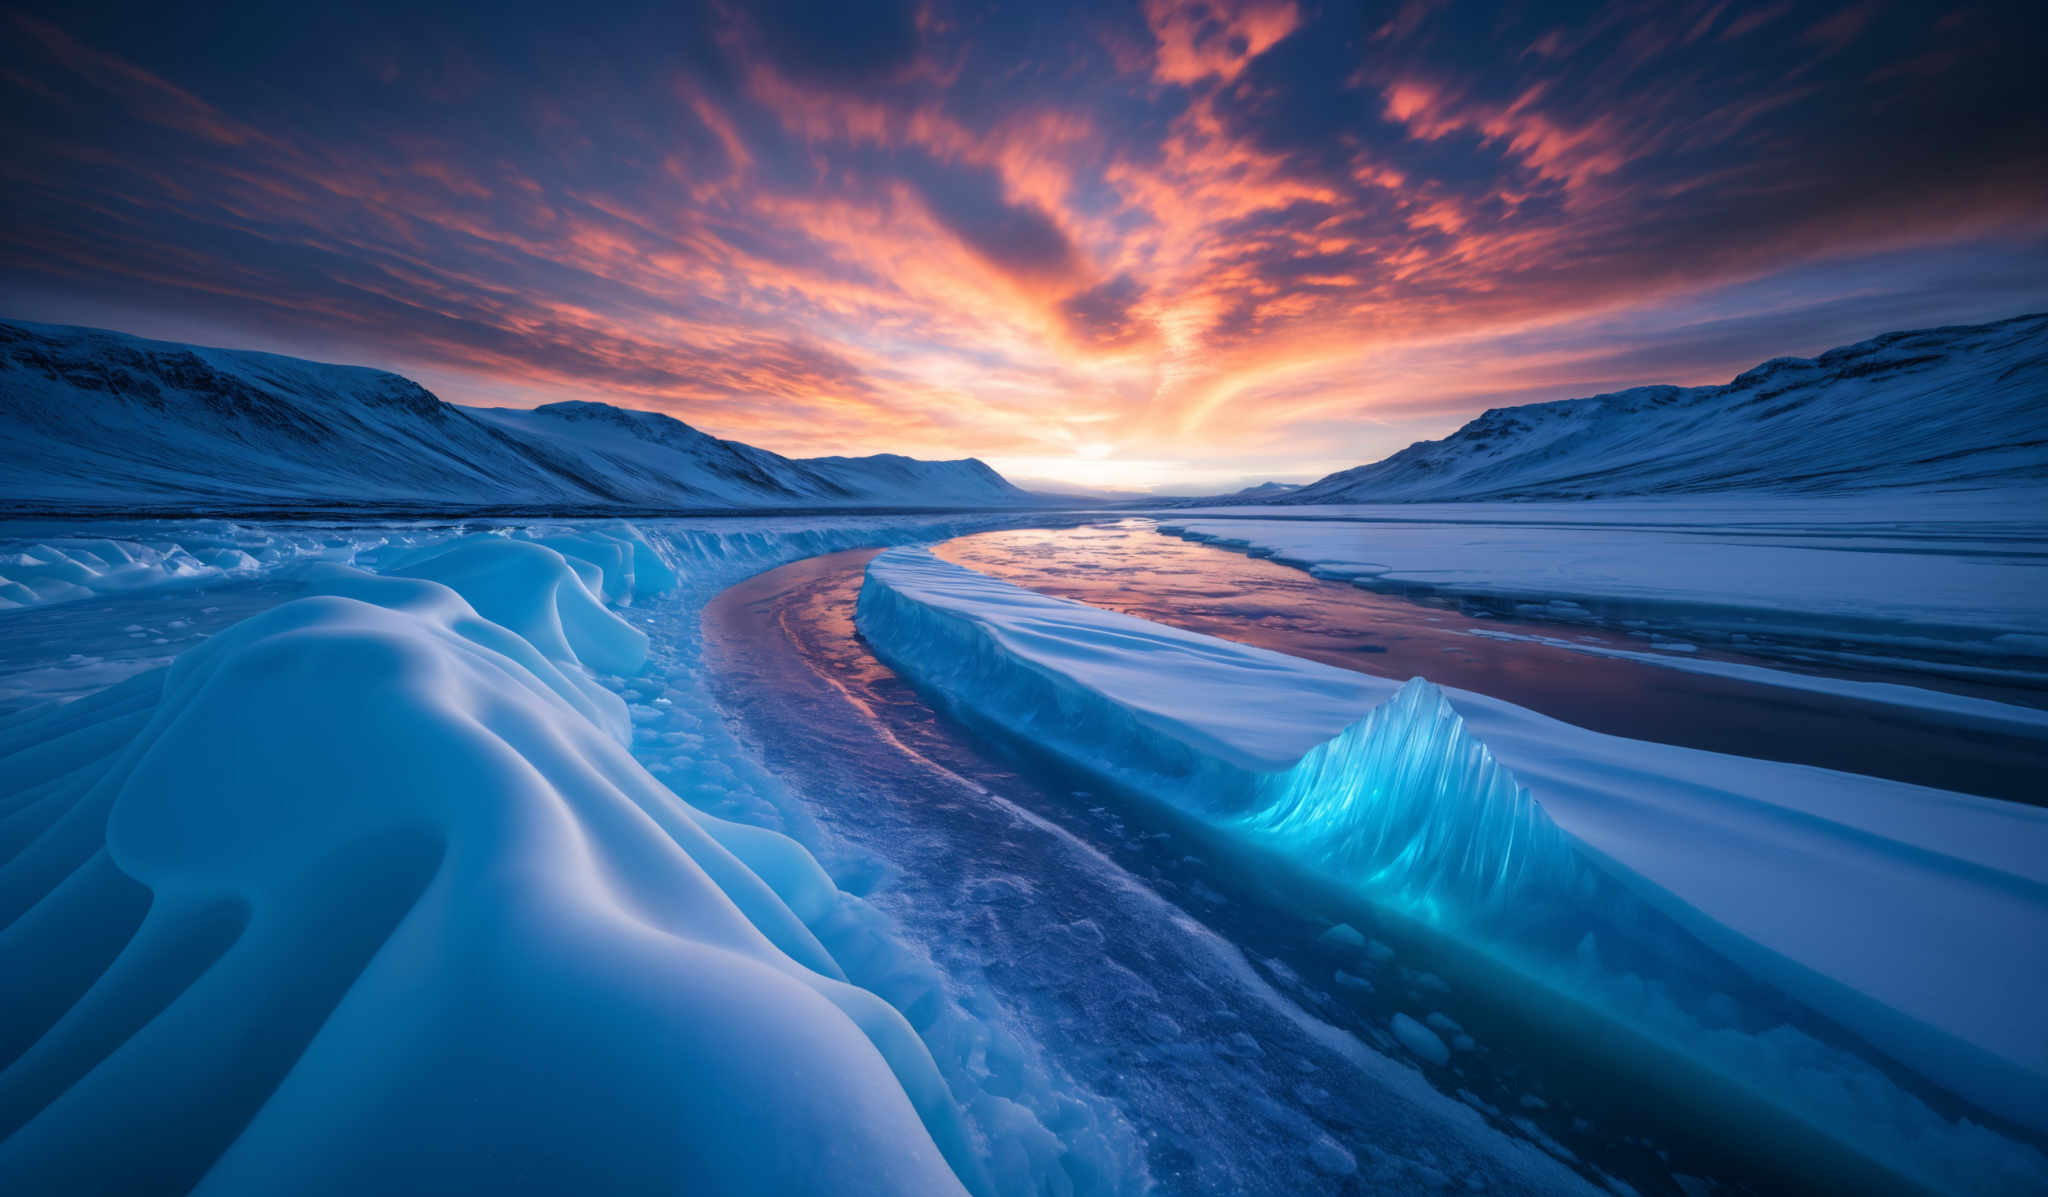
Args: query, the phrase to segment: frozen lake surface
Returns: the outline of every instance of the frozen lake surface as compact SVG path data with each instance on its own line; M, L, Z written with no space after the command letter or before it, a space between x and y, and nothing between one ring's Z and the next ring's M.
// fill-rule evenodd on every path
M1159 534L1143 519L1082 528L1005 530L963 537L937 547L938 556L1032 589L1159 622L1397 680L1423 676L1443 685L1485 693L1595 731L1740 755L1800 763L2032 803L2048 798L2048 690L2017 682L1930 678L1925 674L1849 664L1798 667L1777 658L1749 657L1669 637L1478 613L1451 598L1424 601L1362 589L1273 562ZM2018 726L1966 722L1908 703L1871 701L1852 692L1857 686L1933 700L1948 693L2014 707ZM1851 694L1792 688L1806 678L1846 680ZM1746 665L1749 677L1695 672L1700 661Z

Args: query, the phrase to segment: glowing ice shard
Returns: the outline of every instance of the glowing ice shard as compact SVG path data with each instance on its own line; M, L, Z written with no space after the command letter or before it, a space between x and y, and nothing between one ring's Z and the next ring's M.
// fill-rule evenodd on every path
M1267 803L1244 820L1252 830L1285 846L1288 856L1325 874L1430 905L1488 906L1531 886L1564 887L1579 869L1572 846L1530 794L1469 730L1437 686L1415 677L1393 697L1339 735L1311 749L1293 768L1260 780Z

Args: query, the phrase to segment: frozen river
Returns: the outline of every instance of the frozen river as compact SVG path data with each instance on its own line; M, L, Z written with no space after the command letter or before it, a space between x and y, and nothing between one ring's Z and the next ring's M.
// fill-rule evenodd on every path
M754 746L845 852L822 854L842 886L864 892L959 985L1014 1021L1019 1040L1040 1045L1046 1067L1141 1130L1149 1170L1164 1192L1516 1191L1617 1177L1641 1192L1679 1192L1690 1176L1767 1189L1795 1175L1808 1187L1880 1185L1815 1137L1748 1133L1739 1097L1701 1073L1615 1051L1588 1053L1577 1029L1501 1003L1456 951L1351 907L1276 888L1186 821L1085 788L1087 783L952 723L872 656L851 624L867 550L814 557L749 579L715 597L704 612L706 672L739 740ZM1526 693L1541 693L1542 646L1458 639L1458 617L1368 596L1287 570L1142 532L994 533L949 542L945 555L1099 600L1155 580L1179 621L1315 655L1405 662L1453 642L1468 650L1459 667L1525 680ZM1390 1029L1402 1015L1459 1044L1448 1067L1424 1077ZM1388 611L1367 633L1338 631L1327 620L1343 609ZM1732 974L1719 982L1757 1008L1783 1005ZM1621 663L1556 654L1595 677L1627 676ZM1324 936L1335 921L1362 928L1366 951ZM1319 588L1337 593L1331 605L1292 604L1291 595ZM1665 672L1637 665L1638 688L1663 680ZM1263 575L1284 586L1230 592ZM1386 644L1386 653L1357 653L1359 642Z
M939 547L939 556L1025 587L1152 620L1396 680L1414 677L1490 695L1595 731L1740 755L1799 763L2031 803L2048 800L2048 722L2031 730L1959 726L1916 707L1690 670L1699 661L1730 663L1782 681L1798 681L1782 661L1750 658L1658 637L1468 613L1450 601L1430 605L1315 577L1284 565L1158 534L1144 520L1074 529L997 531L958 538ZM2048 694L2025 686L1950 681L1952 692L2018 705L2048 706ZM1824 675L1862 686L1928 686L1926 675L1837 667Z
M532 839L534 852L593 843L615 783L656 819L691 809L793 836L823 867L819 888L777 855L750 857L853 986L883 999L924 1043L1001 1193L1730 1192L1919 1190L1799 1105L1818 1090L1744 1088L1752 1079L1659 1041L1594 1009L1620 987L1704 1001L1717 1041L1799 1069L1936 1136L1899 1154L1921 1170L1997 1152L1976 1191L2024 1191L2043 1172L2034 1136L1981 1115L1610 887L1597 894L1605 990L1534 997L1504 963L1447 932L1274 868L1201 819L1111 788L1027 745L958 721L875 656L853 622L872 545L933 543L943 557L1036 590L1384 678L1424 676L1606 733L2016 797L2037 797L2041 779L2027 691L1959 684L1949 697L2025 714L2000 727L1958 727L1954 712L1854 696L1912 678L1838 672L1847 694L1786 681L1785 663L1609 629L1514 620L1376 594L1117 519L1052 531L976 516L883 521L673 520L632 528L519 527L467 538L448 525L149 528L155 546L94 592L0 613L0 718L16 718L19 780L42 751L32 704L57 698L109 749L79 752L78 795L7 786L0 895L24 910L101 844L112 790L85 784L125 758L116 749L149 672L184 654L238 660L236 624L311 593L329 595L269 618L319 620L325 636L364 636L345 621L375 617L428 661L438 620L474 610L560 666L570 705L550 707L546 725L581 746L570 758L540 753L570 830ZM163 726L222 750L180 793L202 812L226 802L272 713L337 775L368 759L348 731L405 689L314 673L291 701L253 701ZM346 811L385 791L425 786L398 814L454 800L443 834L480 837L518 807L481 780L426 787L420 769L394 766L381 786L320 797L312 782L256 793ZM610 896L623 881L667 875L614 862L596 871L541 860L531 877L580 881L533 910ZM227 541L261 557L207 574L170 541L212 555ZM17 1115L36 1113L41 1073L14 1069ZM449 690L420 689L416 723L435 727ZM113 916L85 893L68 916L90 931ZM610 1073L595 1111L634 1103ZM119 546L96 539L64 543L99 562ZM518 955L504 994L526 994L527 956ZM625 903L603 925L638 927L642 908ZM728 917L723 899L685 910L691 920ZM481 903L479 918L517 930L515 915ZM50 1159L90 1169L100 1157L66 1149ZM270 686L270 671L241 668L235 685ZM227 1144L195 1138L192 1168ZM219 1035L242 1034L240 1013L213 1018ZM24 988L44 1018L65 1011ZM478 681L494 703L519 690ZM649 833L638 817L606 825Z

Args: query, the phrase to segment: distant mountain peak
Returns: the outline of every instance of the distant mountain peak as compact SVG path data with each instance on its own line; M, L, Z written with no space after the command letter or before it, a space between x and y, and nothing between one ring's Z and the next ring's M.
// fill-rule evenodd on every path
M1891 487L1973 488L2048 481L2048 313L1987 324L1889 333L1808 358L1774 357L1718 387L1643 386L1582 398L1489 409L1443 439L1418 442L1376 463L1346 469L1281 496L1240 493L1203 502L1348 503L1582 498L1746 490L1785 493L1821 493Z
M0 496L17 509L232 509L337 505L448 509L507 506L702 510L812 506L941 507L1001 506L1037 501L979 461L929 462L896 455L799 461L710 435L664 413L583 400L552 403L532 410L469 408L446 403L408 378L371 368L327 365L278 355L150 341L111 331L0 321Z

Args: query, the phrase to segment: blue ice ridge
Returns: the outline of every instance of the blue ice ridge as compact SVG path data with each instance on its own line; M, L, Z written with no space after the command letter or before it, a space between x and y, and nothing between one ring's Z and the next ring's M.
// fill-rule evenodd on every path
M856 625L880 658L952 712L1117 787L1200 819L1244 847L1275 855L1297 870L1437 921L1515 910L1556 910L1591 877L1574 843L1468 729L1439 688L1419 677L1355 720L1290 658L1028 591L912 550L898 549L871 562L858 605ZM1272 729L1292 722L1290 712L1312 726L1344 728L1325 740L1291 734L1304 747L1276 754Z
M1517 894L1568 889L1581 869L1572 845L1532 796L1469 730L1440 688L1419 676L1407 682L1395 696L1337 736L1309 750L1293 768L1259 779L1262 803L1242 821L1256 836L1285 846L1289 856L1322 874L1413 903L1441 907L1446 901L1471 908L1493 908Z

